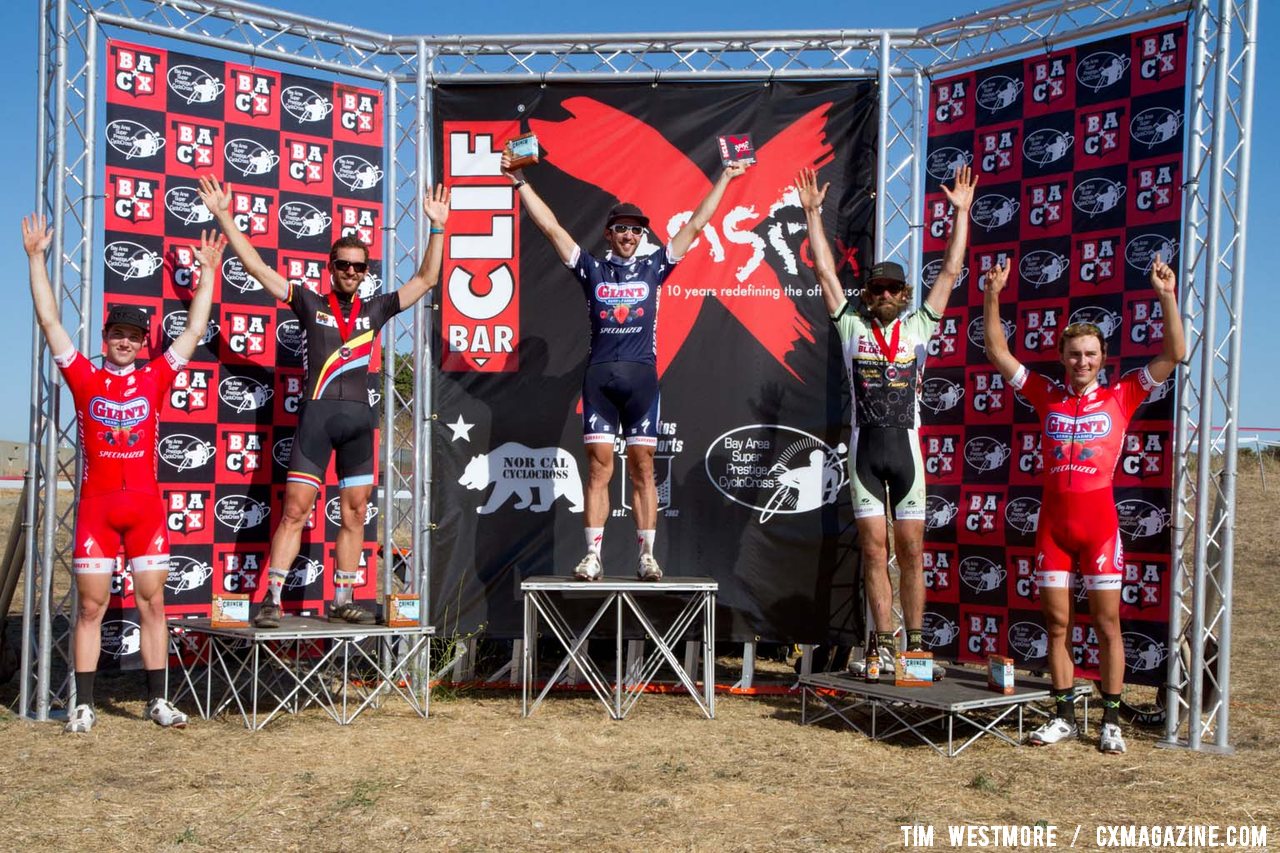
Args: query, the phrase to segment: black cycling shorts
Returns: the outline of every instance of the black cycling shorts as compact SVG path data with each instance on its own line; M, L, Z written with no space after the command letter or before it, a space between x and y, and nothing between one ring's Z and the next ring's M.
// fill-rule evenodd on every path
M589 364L585 373L583 387L583 421L584 443L613 443L615 436L624 435L627 444L656 447L660 400L656 365L642 362L619 361Z
M340 488L369 485L374 483L374 409L365 402L330 399L310 399L303 404L294 438L287 480L321 488L331 456L336 452L336 466Z

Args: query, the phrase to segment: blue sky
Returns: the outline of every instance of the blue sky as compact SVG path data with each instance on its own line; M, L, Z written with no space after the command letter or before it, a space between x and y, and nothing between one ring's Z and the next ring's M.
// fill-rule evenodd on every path
M383 32L438 34L766 30L916 27L995 5L995 0L935 0L900 4L806 4L799 9L785 3L748 0L734 4L701 4L656 0L637 6L567 0L555 4L486 0L477 3L431 4L429 16L418 0L383 0L363 6L337 0L260 0L265 5ZM14 301L8 310L0 311L0 337L11 342L9 364L0 374L0 398L11 402L0 408L0 439L26 440L29 409L30 310L18 220L32 208L34 195L37 39L37 2L9 2L0 7L0 20L15 46L9 61L0 66L0 113L6 117L11 132L0 134L0 163L6 163L11 177L0 197L0 225L8 235L0 255L10 262L14 278L8 290ZM1270 273L1280 263L1280 241L1266 239L1275 231L1279 215L1265 188L1277 186L1280 158L1268 156L1273 131L1278 131L1276 86L1259 85L1255 107L1253 175L1247 265L1246 318L1275 318L1280 311L1280 298L1272 288ZM1247 427L1280 427L1280 395L1265 394L1272 365L1280 363L1280 337L1255 321L1244 326L1240 423ZM1277 4L1260 2L1260 46L1257 68L1258 81L1280 80L1280 61L1267 38L1280 15Z

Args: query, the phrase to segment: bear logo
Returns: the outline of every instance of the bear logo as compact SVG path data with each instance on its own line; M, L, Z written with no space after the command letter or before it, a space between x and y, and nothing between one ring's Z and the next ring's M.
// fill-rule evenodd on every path
M547 512L559 496L569 500L571 513L583 512L583 487L576 461L570 453L558 447L531 448L516 442L507 442L485 454L478 454L470 460L458 482L466 488L481 491L492 485L494 489L486 502L475 510L482 515L495 512L514 494L517 498L514 509L529 509L535 512ZM538 492L538 501L534 501L534 490Z

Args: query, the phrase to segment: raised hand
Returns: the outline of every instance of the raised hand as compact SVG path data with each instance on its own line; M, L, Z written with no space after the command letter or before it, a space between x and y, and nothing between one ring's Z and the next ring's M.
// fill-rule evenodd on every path
M216 178L211 175L206 175L199 178L199 184L198 193L202 201L209 210L216 215L220 212L229 211L231 191L231 186L228 182L225 188L221 186Z
M1177 283L1176 275L1173 269L1164 261L1160 255L1156 255L1152 263L1149 278L1152 286L1159 295L1176 295Z
M434 187L428 187L423 198L423 205L424 213L432 224L438 227L444 227L450 213L450 190L442 184Z
M729 180L736 178L744 174L748 167L745 163L737 162L725 167L723 176Z
M504 150L501 156L500 168L503 174L515 180L520 180L522 172L518 169L512 169L511 164L511 157L509 152Z
M816 172L809 168L802 168L797 175L795 184L802 207L806 210L818 210L821 206L831 183L824 183L819 190L816 178Z
M201 230L201 243L199 247L192 245L191 249L198 259L203 269L215 270L227 245L227 237L219 232L211 230L207 231Z
M984 290L997 298L1007 285L1009 273L1009 260L1004 260L991 267L986 273L984 279Z
M972 172L970 165L965 165L957 169L953 186L950 190L944 184L941 188L951 205L959 212L968 211L972 204L979 176Z
M52 227L48 225L45 215L33 213L31 216L22 218L23 247L27 254L31 256L44 253L51 244L53 233Z

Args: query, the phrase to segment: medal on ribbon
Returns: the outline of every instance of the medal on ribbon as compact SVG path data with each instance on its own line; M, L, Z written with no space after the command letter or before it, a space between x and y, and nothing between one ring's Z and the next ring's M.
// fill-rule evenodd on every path
M340 358L345 361L352 356L352 349L345 345L353 334L361 308L361 300L358 290L353 298L349 315L345 318L340 309L340 303L335 292L331 289L328 295L328 302L341 339L343 343L338 352Z

